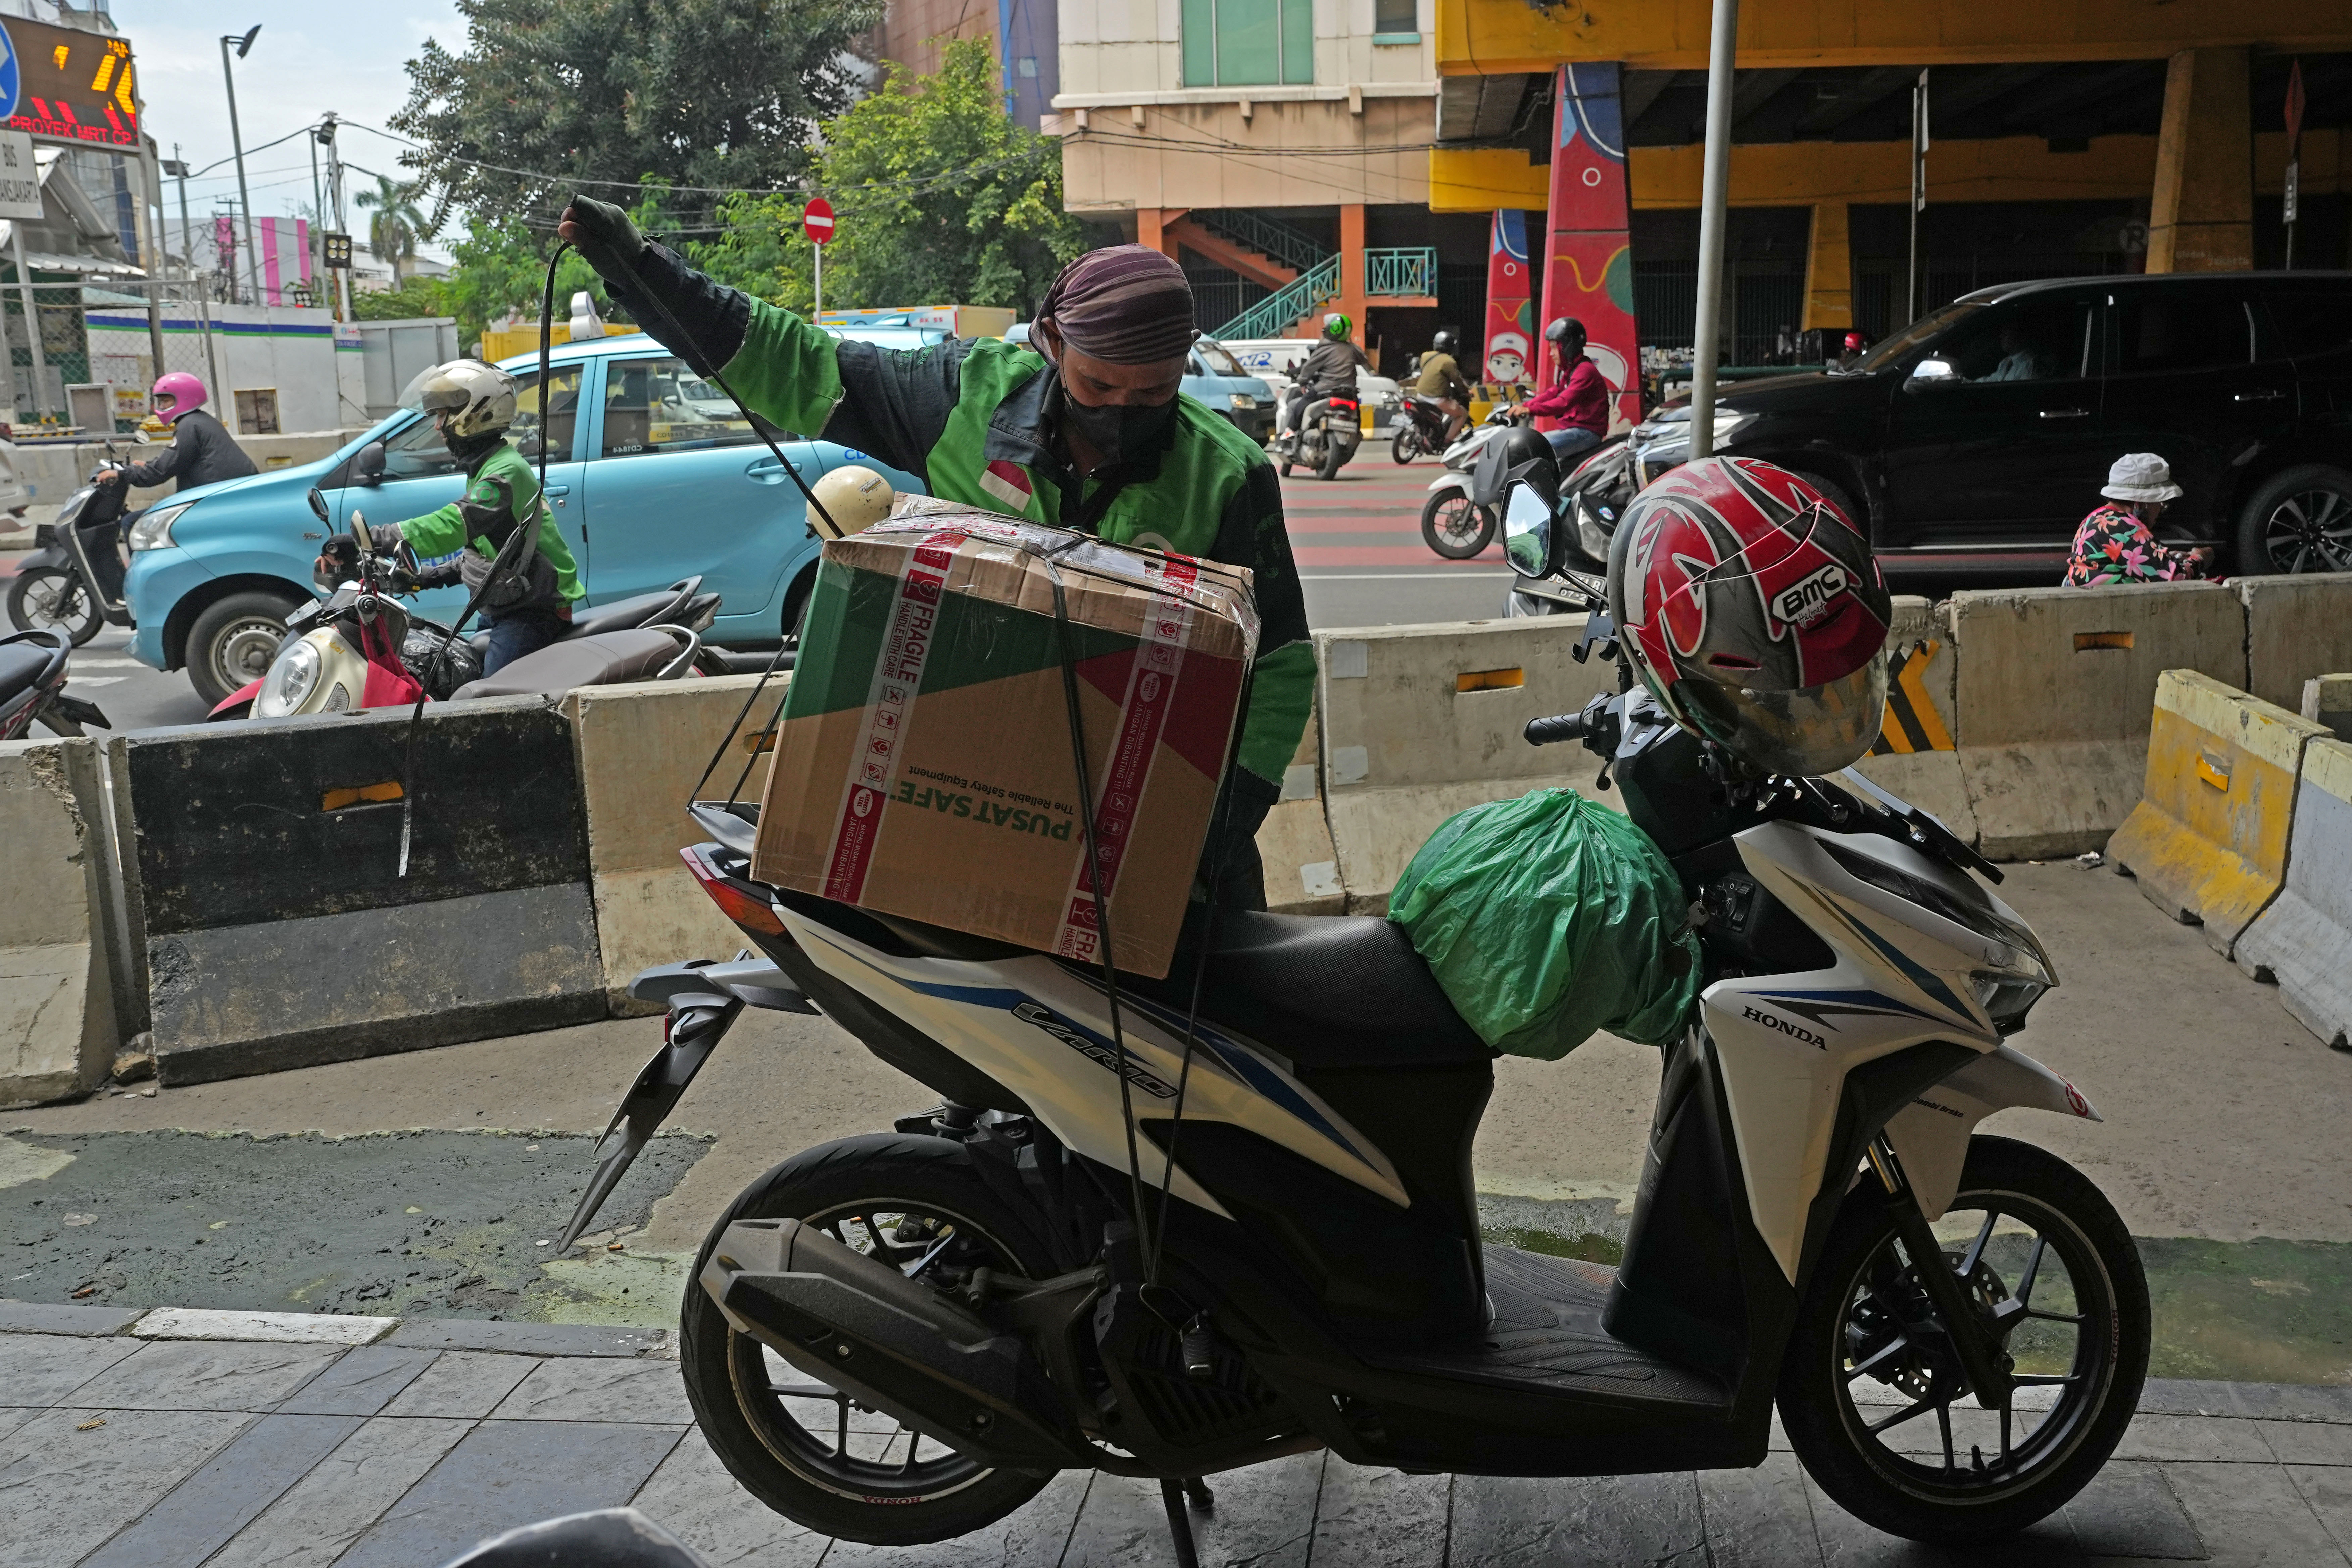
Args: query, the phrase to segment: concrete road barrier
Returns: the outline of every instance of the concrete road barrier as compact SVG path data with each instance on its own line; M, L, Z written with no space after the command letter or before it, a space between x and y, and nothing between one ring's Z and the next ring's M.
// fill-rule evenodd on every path
M428 709L415 738L407 873L401 875L407 711L146 731L110 742L119 828L126 845L134 952L164 1083L180 1084L407 1050L595 1019L606 1013L572 730L553 703L519 697Z
M1299 746L1284 777L1282 797L1270 810L1256 836L1268 910L1276 912L1310 914L1343 913L1347 904L1321 790L1320 724L1312 713Z
M1896 595L1888 638L1890 692L1880 737L1856 769L1894 794L1933 815L1966 842L1974 843L1979 833L1959 770L1954 692L1958 659L1952 636L1927 599L1914 595Z
M2352 1047L2352 743L2320 738L2306 748L2295 798L2285 880L2278 896L2238 942L2235 957L2241 967L2277 981L2283 1004L2300 1021L2337 1049Z
M2284 883L2297 779L2306 745L2327 732L2310 721L2192 670L2164 671L2155 697L2143 796L2107 846L2116 869L2135 877L2145 897L2176 919L2201 923L2208 943L2225 956Z
M2066 588L1962 592L1944 609L1958 654L1954 683L1958 768L1984 854L1992 858L2045 858L2098 848L2140 799L2156 687L2163 670L2191 668L2242 690L2246 670L2244 605L2231 588L2184 582L2084 590Z
M685 812L696 783L760 679L755 674L731 677L579 689L562 699L562 710L571 721L584 821L603 982L608 1005L617 1014L660 1010L626 997L628 981L647 966L697 957L729 958L744 945L740 932L719 911L682 864L678 850L708 837ZM718 765L704 795L722 799L752 763L741 794L756 801L764 788L768 766L748 748L789 689L789 672L770 679L745 730Z
M0 846L5 846L6 897L0 900L0 1107L25 1106L79 1095L107 1077L121 1037L114 1006L110 880L110 858L98 744L87 739L0 742Z
M2352 573L2236 578L2230 585L2245 605L2248 674L2243 689L2255 697L2291 710L2298 706L2305 681L2327 672L2352 669Z
M2332 674L2311 678L2304 682L2299 710L2302 717L2317 722L2330 730L2337 740L2352 742L2352 674Z
M1389 893L1410 858L1444 819L1472 805L1561 784L1615 807L1615 792L1594 789L1600 762L1574 744L1531 748L1520 732L1530 718L1579 710L1593 695L1614 689L1615 665L1597 658L1578 664L1570 653L1583 633L1582 616L1337 630L1316 633L1325 805L1348 911L1384 913Z

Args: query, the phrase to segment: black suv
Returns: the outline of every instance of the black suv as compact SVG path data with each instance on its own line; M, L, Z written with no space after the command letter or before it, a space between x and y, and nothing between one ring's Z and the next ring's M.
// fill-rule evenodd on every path
M2017 573L2063 561L2079 519L2095 508L2110 463L2127 451L2161 455L2185 492L2158 524L2163 537L2220 545L2222 568L2239 574L2352 570L2352 272L2112 276L2028 282L1978 290L1887 338L1849 369L1803 373L1729 385L1718 393L1717 450L1769 460L1806 474L1868 529L1888 573ZM1687 405L1664 410L1633 433L1639 481L1687 457Z

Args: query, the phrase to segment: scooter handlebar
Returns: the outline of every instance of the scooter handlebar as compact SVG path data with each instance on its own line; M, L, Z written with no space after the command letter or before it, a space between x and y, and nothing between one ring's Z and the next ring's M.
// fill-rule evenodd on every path
M1586 733L1586 721L1582 713L1533 719L1525 726L1524 736L1528 744L1538 746L1582 739Z

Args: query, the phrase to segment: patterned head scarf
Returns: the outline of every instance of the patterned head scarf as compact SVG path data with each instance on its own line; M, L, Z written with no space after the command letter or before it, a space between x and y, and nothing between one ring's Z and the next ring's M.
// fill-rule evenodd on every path
M1142 364L1179 358L1187 353L1195 336L1192 293L1181 267L1163 253L1139 245L1119 245L1082 254L1061 271L1036 310L1038 321L1052 320L1066 347L1112 364Z

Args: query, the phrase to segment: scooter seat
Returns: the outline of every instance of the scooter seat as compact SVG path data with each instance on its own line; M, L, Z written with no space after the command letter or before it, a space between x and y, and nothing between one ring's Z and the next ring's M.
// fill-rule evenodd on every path
M568 642L608 633L644 626L656 615L674 605L681 605L691 596L671 590L632 596L575 615L573 621L562 640Z
M648 679L680 654L681 643L667 633L649 628L635 628L558 642L511 662L496 672L464 685L453 694L451 700L503 696L560 693L577 688Z
M0 644L0 706L4 706L33 687L48 668L55 656L52 648L32 644Z
M1412 1068L1482 1062L1496 1055L1455 1011L1402 928L1379 916L1286 916L1251 910L1219 910L1201 992L1202 1016L1308 1068ZM1122 980L1168 1007L1189 1008L1200 948L1189 941L1181 946L1165 981Z

